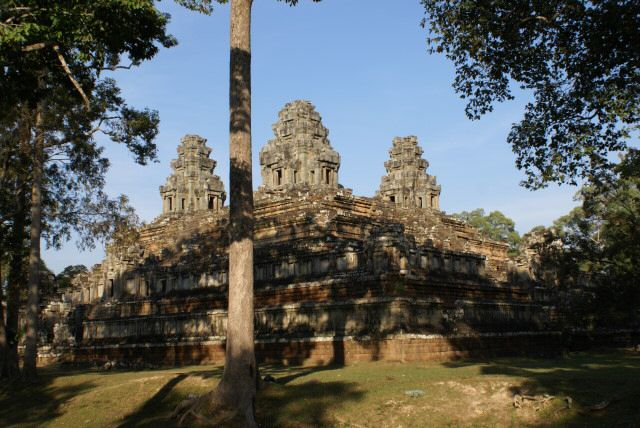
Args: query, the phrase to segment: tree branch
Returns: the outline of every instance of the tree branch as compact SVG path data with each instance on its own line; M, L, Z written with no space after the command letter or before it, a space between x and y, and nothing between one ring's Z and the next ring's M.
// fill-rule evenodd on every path
M525 23L533 20L537 20L549 23L551 22L547 17L543 16L530 16L526 18L525 18L520 21L520 23Z
M53 48L57 55L60 62L68 77L72 83L83 99L85 104L86 110L90 110L90 103L88 98L79 83L75 79L72 75L71 71L68 66L64 58L60 52L58 45L54 45Z
M549 18L545 16L541 15L537 15L529 16L520 20L520 23L525 23L534 20L544 22L550 25L556 25L555 20L559 17L560 13L559 11L555 13Z
M140 65L138 64L140 63L133 62L128 65L128 66L115 65L108 67L104 67L100 69L105 71L107 70L114 71L118 69L130 69L134 66Z
M106 121L122 118L119 116L108 116L106 117L100 118L100 119L97 125L92 128L88 133L88 135L92 135L97 132L100 131L105 132L101 127L102 124Z
M31 7L21 6L16 6L14 7L8 8L5 10L10 11L19 11L32 10L32 8Z
M45 48L47 45L48 44L44 42L40 42L40 43L31 44L24 47L22 49L23 52L28 52L37 50Z
M56 157L49 157L48 161L51 162L58 162L62 163L69 162L72 160L68 157L64 157L62 158Z

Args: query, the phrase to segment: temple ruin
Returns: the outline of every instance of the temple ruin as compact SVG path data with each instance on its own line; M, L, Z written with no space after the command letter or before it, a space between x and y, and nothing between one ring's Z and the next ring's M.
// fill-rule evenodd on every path
M164 186L159 186L163 204L162 214L168 214L208 210L218 211L223 206L226 196L223 184L219 177L212 173L216 165L215 160L209 158L212 150L206 144L206 139L196 135L187 135L182 138L181 143L177 148L178 158L171 162L172 174L168 177Z
M333 189L338 188L338 172L340 165L340 156L331 146L327 137L329 133L322 123L321 118L312 104L306 101L295 101L288 104L279 112L279 120L273 125L274 139L270 140L260 152L260 163L262 174L262 182L261 191L285 190L295 188L308 187Z
M440 186L436 184L436 178L426 173L429 163L422 157L423 151L419 144L416 136L398 137L393 139L393 147L389 150L390 158L385 164L387 175L383 176L377 196L403 207L408 208L426 208L439 209Z
M525 348L544 349L557 338L544 330L551 317L533 283L508 259L506 244L485 239L471 226L439 210L440 185L426 171L428 164L415 136L394 139L380 188L374 197L357 196L339 184L340 157L328 140L328 131L312 103L296 100L282 108L273 127L274 137L260 151L262 182L255 194L255 266L256 344L259 361L317 364L372 359L431 359L473 354L515 352ZM167 183L159 188L164 207L161 216L136 232L135 242L114 242L108 247L106 259L86 274L76 277L71 288L60 292L43 313L53 346L76 360L140 359L174 364L223 361L226 322L228 217L223 184L213 173L215 162L204 138L188 134L182 140Z

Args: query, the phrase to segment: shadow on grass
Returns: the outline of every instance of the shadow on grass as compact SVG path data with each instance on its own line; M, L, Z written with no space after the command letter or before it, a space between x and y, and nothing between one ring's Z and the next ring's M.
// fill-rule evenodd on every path
M487 375L502 375L523 379L520 384L511 388L513 394L537 395L548 394L564 399L571 397L572 409L556 409L567 414L562 423L568 426L640 426L640 381L640 352L614 352L582 353L572 354L564 358L544 359L518 358L503 358L488 362L481 363L481 373ZM457 368L480 363L476 361L457 361L442 364L446 367Z
M169 424L166 413L168 405L165 400L176 386L190 375L182 373L176 376L171 379L136 412L127 416L125 420L119 425L120 428L146 426L159 426L162 424Z
M268 375L272 376L277 384L285 385L299 378L318 372L330 370L337 370L345 365L335 363L321 366L303 366L297 367L278 365L260 365L261 376Z
M0 426L7 427L16 425L27 426L40 426L51 421L63 413L62 407L71 399L95 387L94 383L89 381L82 382L72 385L67 385L56 387L52 385L55 375L41 375L36 382L27 384L18 382L0 386Z
M203 379L220 378L222 375L222 367L212 369L202 370L197 369L186 373L180 373L173 377L162 387L134 413L127 416L118 427L120 428L139 427L172 427L176 426L175 421L171 420L170 416L177 404L188 397L173 391L176 386L189 377L199 377Z
M328 427L340 425L339 421L334 418L334 411L344 405L362 400L366 394L359 389L357 383L345 382L328 382L310 381L303 383L282 385L276 384L269 385L259 394L257 417L259 425L266 427L282 427L286 426L307 427Z
M342 424L335 419L334 412L343 405L348 406L352 403L363 400L366 393L354 382L309 380L305 382L304 377L321 372L341 369L345 366L337 361L330 364L322 366L299 367L278 365L261 365L261 374L273 376L275 383L265 383L264 388L258 393L257 408L257 422L264 427L331 427Z
M362 400L364 392L358 389L357 384L346 382L328 382L310 381L296 384L293 379L300 379L314 372L332 367L301 368L292 375L278 376L296 369L289 367L269 366L261 369L263 375L268 374L275 377L279 383L267 383L257 396L257 416L260 426L269 427L291 426L310 427L327 427L337 425L331 411L350 402ZM222 374L222 368L202 371L197 370L179 374L172 378L134 413L127 416L119 426L120 428L141 427L175 427L177 423L169 418L177 403L188 397L175 390L176 386L190 377L200 377L204 379L219 378Z

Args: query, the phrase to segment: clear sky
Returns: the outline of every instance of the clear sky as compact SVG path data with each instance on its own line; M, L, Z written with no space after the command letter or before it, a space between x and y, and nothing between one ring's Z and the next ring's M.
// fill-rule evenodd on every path
M258 151L273 135L271 127L284 104L295 99L307 99L315 105L329 131L331 144L341 154L340 183L353 190L355 195L372 196L379 185L393 136L416 135L430 165L428 170L442 186L441 208L450 213L482 207L487 211L498 210L515 220L517 230L523 233L540 224L547 225L577 204L573 199L576 187L561 186L533 192L518 186L524 175L514 167L514 156L505 140L511 124L519 120L528 99L527 94L519 94L515 101L502 104L480 121L469 121L464 114L464 103L451 88L455 70L444 56L427 54L427 31L419 26L424 12L418 0L323 0L320 4L304 0L295 8L274 0L256 0L253 9L252 53L254 188L260 184ZM114 74L129 104L159 110L161 121L158 139L159 162L144 167L136 165L126 149L105 141L111 166L107 179L107 191L112 195L127 194L141 219L150 222L162 211L159 187L170 173L170 161L176 157L176 148L183 134L194 133L207 138L218 164L215 173L221 176L228 191L228 81L229 5L218 6L211 16L199 15L165 0L158 7L172 15L169 31L180 41L178 47L162 50L155 58L136 69L119 71ZM103 258L105 251L79 252L72 242L59 251L45 250L43 259L55 273L70 264L94 265Z

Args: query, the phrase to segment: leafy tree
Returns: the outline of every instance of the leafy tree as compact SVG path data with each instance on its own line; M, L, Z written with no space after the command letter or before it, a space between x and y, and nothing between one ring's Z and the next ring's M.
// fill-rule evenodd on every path
M529 248L535 249L534 270L535 275L539 281L551 288L551 295L555 296L555 305L561 316L561 325L572 328L577 327L584 328L593 326L595 322L593 312L594 301L593 284L593 276L590 268L595 252L598 226L587 218L582 207L576 207L566 215L559 218L548 228L539 226L523 236L522 245L524 252Z
M573 0L528 1L522 0L472 1L466 0L421 0L426 12L423 24L430 29L430 52L442 52L454 63L457 73L452 87L468 101L466 111L468 118L477 119L492 110L494 103L512 99L515 85L532 92L534 100L527 104L523 119L512 127L508 141L516 155L516 165L527 174L523 185L534 189L546 186L551 182L576 184L580 178L596 181L613 173L609 153L624 150L631 134L640 123L640 3L635 1L599 0L595 1Z
M88 271L87 266L80 264L82 265L69 265L62 270L56 277L56 284L58 288L66 288L70 287L73 279L78 275L82 273L87 273Z
M534 246L540 258L540 278L556 287L559 297L559 304L568 322L575 326L588 327L637 326L640 321L640 287L636 279L640 276L640 175L638 164L640 157L638 150L631 149L614 170L618 177L612 181L584 187L579 194L582 205L559 219L548 229L540 228L536 231L541 237Z
M492 240L504 242L509 244L510 253L513 255L517 254L520 241L520 237L517 231L515 231L515 222L499 211L493 211L486 215L482 207L469 212L464 211L453 215L458 218L465 221L478 230L485 237Z
M627 326L631 323L637 326L640 321L640 287L638 283L640 276L640 171L637 167L640 160L640 151L631 149L616 170L619 178L615 181L587 187L581 191L585 215L584 228L594 230L580 241L580 248L588 263L587 269L592 274L597 285L596 292L597 305L596 312L598 321L605 325L623 325Z
M126 105L113 81L102 77L103 72L132 66L153 57L161 45L167 47L174 45L176 41L166 34L167 17L159 12L151 0L131 2L123 0L61 1L40 2L34 1L8 2L0 11L0 61L3 65L0 74L0 89L5 97L0 103L3 111L25 109L15 129L23 129L21 145L30 156L28 162L30 193L29 296L27 306L27 327L24 372L29 377L35 376L36 368L40 242L43 230L53 245L57 245L56 237L68 236L72 227L83 231L85 213L114 206L101 191L108 161L100 155L102 150L95 141L96 132L104 132L113 140L127 145L140 164L154 158L156 149L152 141L157 132L158 117L155 112L133 110ZM46 209L50 209L52 221L43 227L42 220ZM130 65L120 65L127 57Z

